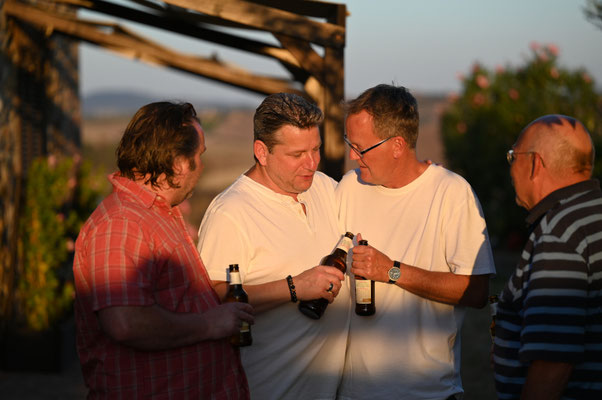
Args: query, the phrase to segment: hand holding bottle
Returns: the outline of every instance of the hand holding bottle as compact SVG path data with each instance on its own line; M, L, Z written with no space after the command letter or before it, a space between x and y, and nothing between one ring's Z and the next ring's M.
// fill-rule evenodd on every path
M353 274L363 276L365 279L382 282L389 282L389 278L388 271L393 264L393 260L375 248L369 245L363 246L355 246L353 250L352 266L351 271ZM358 243L362 238L361 233L357 233L357 237Z
M320 298L327 299L330 304L338 294L341 288L341 281L344 280L344 275L341 271L334 267L329 266L319 265L305 271L293 278L297 294L298 300L310 300ZM332 288L328 290L331 284Z

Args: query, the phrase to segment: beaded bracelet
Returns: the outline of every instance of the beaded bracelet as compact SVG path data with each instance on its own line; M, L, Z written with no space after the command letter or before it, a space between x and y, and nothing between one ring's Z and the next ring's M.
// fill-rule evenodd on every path
M291 275L290 275L286 277L286 279L289 289L291 298L291 302L296 303L297 301L297 297L294 282L293 284L293 279Z

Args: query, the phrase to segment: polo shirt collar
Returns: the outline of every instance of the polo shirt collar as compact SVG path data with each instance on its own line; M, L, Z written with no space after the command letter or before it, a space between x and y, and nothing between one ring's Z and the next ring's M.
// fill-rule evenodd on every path
M594 179L583 181L557 190L551 193L543 199L531 209L526 219L528 226L531 226L537 223L548 211L556 206L560 201L578 193L593 190L600 190L600 185L598 180Z
M156 203L160 206L169 208L164 198L160 196L156 193L137 183L128 178L120 176L119 171L109 175L109 181L113 184L114 189L125 193L132 197L134 201L149 209Z

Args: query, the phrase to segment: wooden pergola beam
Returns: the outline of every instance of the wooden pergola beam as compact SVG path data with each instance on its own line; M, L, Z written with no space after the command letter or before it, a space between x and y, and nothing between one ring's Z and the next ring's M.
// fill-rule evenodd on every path
M211 59L188 55L174 51L142 37L138 37L117 25L112 25L114 33L105 33L100 29L98 24L70 18L66 16L13 1L7 1L5 5L6 13L46 30L55 30L93 44L100 45L131 58L137 59L206 77L229 85L245 89L260 94L269 94L277 92L288 92L306 95L303 91L297 89L291 85L291 81L277 78L261 76L250 73L243 69L230 66Z
M241 0L162 0L166 3L205 14L259 29L289 36L325 46L342 48L345 44L345 29L338 25L329 23L321 23L293 13Z

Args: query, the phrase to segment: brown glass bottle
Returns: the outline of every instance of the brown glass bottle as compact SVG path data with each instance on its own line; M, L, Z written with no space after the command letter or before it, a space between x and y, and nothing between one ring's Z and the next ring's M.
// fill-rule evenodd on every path
M491 295L490 297L489 295L490 310L491 316L490 333L492 340L495 338L496 316L497 312L498 295Z
M241 302L248 303L248 296L243 288L240 276L238 264L231 264L229 267L230 282L229 283L229 289L224 302ZM239 347L252 345L252 338L250 326L247 322L243 322L238 334L233 335L230 340L231 344Z
M356 300L355 313L360 316L369 316L374 315L376 311L375 306L375 284L373 280L368 280L361 276L355 274L355 294ZM358 244L361 245L368 245L368 240L360 240Z
M346 261L347 253L352 246L353 234L348 231L341 239L338 244L336 249L330 254L323 258L320 264L323 265L335 267L344 273L346 270ZM299 306L299 310L305 315L313 319L320 319L328 305L329 304L327 300L323 298L306 301L300 301Z

